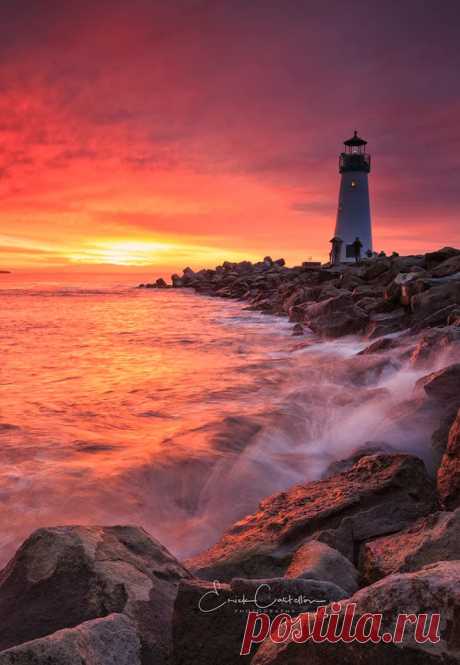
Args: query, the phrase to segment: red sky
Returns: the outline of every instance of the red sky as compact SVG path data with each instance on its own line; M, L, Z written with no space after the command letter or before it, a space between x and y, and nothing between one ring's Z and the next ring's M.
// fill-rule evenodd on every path
M285 257L291 264L311 257L325 260L334 226L338 188L337 155L355 127L368 140L374 168L370 176L375 248L403 253L420 252L442 245L460 245L459 218L460 104L458 31L460 6L456 0L343 1L283 0L109 0L66 2L59 0L15 0L0 7L0 267L14 269L106 268L125 265L154 269L214 265L224 259L258 258L266 254Z

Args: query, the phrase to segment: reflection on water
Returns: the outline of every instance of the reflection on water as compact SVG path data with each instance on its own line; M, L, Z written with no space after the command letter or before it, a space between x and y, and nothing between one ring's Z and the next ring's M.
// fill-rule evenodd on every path
M149 291L104 284L100 287L93 283L76 287L40 282L29 288L4 282L0 284L0 344L2 359L0 378L0 561L4 562L22 538L37 526L64 523L133 523L142 525L182 557L209 545L229 523L253 509L260 498L301 480L318 478L329 463L365 441L381 439L404 449L423 448L427 435L422 426L395 426L389 415L395 404L406 399L419 373L408 372L399 360L370 367L374 360L354 354L365 346L355 338L322 345L312 338L292 338L287 321L243 310L240 303L204 298L187 291Z

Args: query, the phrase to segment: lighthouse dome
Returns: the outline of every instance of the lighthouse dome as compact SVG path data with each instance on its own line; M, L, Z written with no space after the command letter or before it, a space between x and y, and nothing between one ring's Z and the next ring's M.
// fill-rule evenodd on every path
M366 141L360 137L359 137L357 132L355 129L353 137L345 141L344 140L344 145L352 147L355 146L363 146L367 144L367 141Z

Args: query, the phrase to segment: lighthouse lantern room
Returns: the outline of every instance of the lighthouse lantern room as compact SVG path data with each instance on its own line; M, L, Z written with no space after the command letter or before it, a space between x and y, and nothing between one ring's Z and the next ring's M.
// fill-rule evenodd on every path
M370 155L366 151L367 141L358 136L357 130L352 137L344 142L345 147L339 158L339 170L341 177L335 234L332 239L331 262L335 264L345 262L356 262L361 256L372 253L372 236L368 181L371 165Z

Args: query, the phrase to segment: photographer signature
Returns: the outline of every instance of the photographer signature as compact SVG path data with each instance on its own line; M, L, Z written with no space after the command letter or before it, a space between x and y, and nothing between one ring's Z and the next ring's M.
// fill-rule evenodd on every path
M261 583L255 590L253 597L249 597L244 593L240 596L235 596L223 598L221 594L222 588L218 581L213 581L213 588L202 595L199 601L198 606L201 612L206 613L210 613L232 604L237 606L254 605L257 609L264 610L268 609L278 604L285 606L288 605L302 605L315 604L324 605L327 601L323 599L310 599L302 595L294 596L290 595L275 598L264 602L261 597L263 594L272 592L269 583Z

